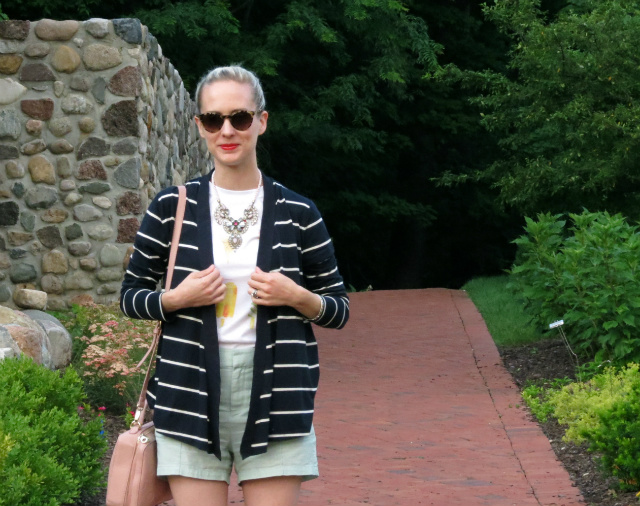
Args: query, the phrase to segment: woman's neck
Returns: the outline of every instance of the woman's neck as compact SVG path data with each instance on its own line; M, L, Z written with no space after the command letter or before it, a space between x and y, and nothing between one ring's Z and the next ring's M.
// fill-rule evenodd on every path
M237 191L253 189L257 188L260 180L260 172L257 167L247 170L243 170L232 168L220 167L215 169L213 176L213 180L216 186L220 188Z

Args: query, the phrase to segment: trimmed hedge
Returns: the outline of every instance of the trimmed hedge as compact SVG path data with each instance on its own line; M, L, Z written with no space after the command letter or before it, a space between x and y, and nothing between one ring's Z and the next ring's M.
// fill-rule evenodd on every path
M84 401L83 383L74 370L70 368L63 374L49 370L26 358L0 360L0 481L3 485L0 495L0 506L54 506L73 503L83 494L94 492L104 485L105 475L101 460L107 450L107 442L102 433L102 419L85 414L80 416L81 407Z

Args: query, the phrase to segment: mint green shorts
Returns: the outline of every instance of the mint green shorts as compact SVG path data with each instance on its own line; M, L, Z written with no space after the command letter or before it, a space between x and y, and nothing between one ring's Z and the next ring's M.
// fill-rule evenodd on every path
M167 436L156 432L158 459L157 476L167 476L176 475L200 479L230 482L231 471L234 466L238 477L238 483L249 480L283 476L300 476L304 482L318 477L318 464L316 450L316 439L313 427L310 435L283 441L269 442L266 453L242 459L240 452L240 447L248 415L250 394L252 382L254 348L235 349L220 348L221 375L220 429L222 460L218 460L216 456Z

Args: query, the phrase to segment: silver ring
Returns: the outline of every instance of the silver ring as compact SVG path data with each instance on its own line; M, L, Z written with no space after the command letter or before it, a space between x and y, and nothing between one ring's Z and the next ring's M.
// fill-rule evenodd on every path
M256 294L258 294L258 290L256 288L252 293L252 298L259 299L260 297Z

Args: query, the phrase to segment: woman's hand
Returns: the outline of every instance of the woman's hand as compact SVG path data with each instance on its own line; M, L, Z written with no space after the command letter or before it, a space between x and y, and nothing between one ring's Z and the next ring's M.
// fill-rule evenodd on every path
M213 264L205 270L191 273L175 288L163 294L161 300L164 311L170 312L187 307L195 307L206 306L219 303L224 299L226 288L219 270Z
M319 313L321 306L321 301L320 296L311 292L305 288L297 284L292 280L279 272L266 273L257 266L248 283L250 288L248 292L251 296L255 304L267 306L291 306L308 318L313 318Z

